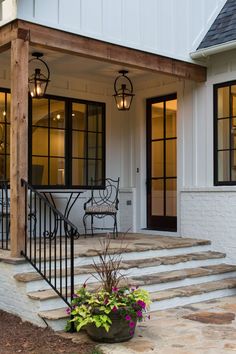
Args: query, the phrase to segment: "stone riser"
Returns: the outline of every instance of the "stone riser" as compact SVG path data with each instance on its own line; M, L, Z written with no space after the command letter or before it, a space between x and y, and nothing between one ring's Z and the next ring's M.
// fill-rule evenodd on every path
M148 275L159 272L164 272L184 269L188 269L197 267L201 266L216 265L221 263L223 259L219 258L217 259L199 260L179 263L171 265L161 265L152 267L132 268L123 271L122 274L128 277L135 276L142 276ZM28 283L27 282L26 289L27 292L31 292L41 290L51 289L50 285L43 280L36 280ZM91 275L87 274L75 275L75 285L81 285L85 283L85 282L90 283L94 283L98 281ZM60 283L60 279L58 277L56 280L58 285ZM63 287L65 284L65 277L62 281ZM224 261L225 263L225 258Z
M224 290L211 291L213 292L189 296L191 297L178 297L170 299L158 301L154 301L151 305L150 312L154 311L163 310L176 307L188 305L196 303L219 298L230 296L235 296L236 294L236 289L222 289Z
M225 289L223 290L214 291L212 292L198 295L194 295L190 297L181 297L175 298L168 300L157 301L153 302L150 309L150 313L154 311L163 310L170 308L173 308L181 306L190 305L195 303L199 303L199 302L211 300L228 296L235 296L236 294L236 289ZM65 327L67 322L67 318L63 319L53 320L46 319L47 324L54 330L57 331L64 330Z
M212 246L208 245L203 245L197 246L177 248L163 249L144 251L132 252L122 253L122 260L126 261L127 260L131 260L148 259L158 257L172 256L176 256L184 254L195 253L193 252L210 251ZM89 256L83 257L79 256L75 258L75 266L92 265L93 261L98 262L99 258L96 256ZM26 267L26 271L32 270L32 267L28 264ZM49 269L49 263L50 262L46 261L46 269ZM63 260L61 264L63 269L65 266L65 261ZM57 268L59 268L61 263L55 262ZM67 264L69 267L69 259ZM54 267L54 262L53 265Z
M213 281L217 281L219 280L232 278L236 278L236 272L232 272L230 273L226 273L214 275L210 275L203 277L192 278L164 283L159 284L147 285L141 287L149 291L150 293L158 291L172 289L184 286L188 286L197 284L206 283ZM64 307L65 305L64 301L58 297L57 298L53 298L44 300L35 300L37 303L37 308L39 308L39 311L45 311L53 309L58 309ZM159 302L165 301L167 300L162 300Z

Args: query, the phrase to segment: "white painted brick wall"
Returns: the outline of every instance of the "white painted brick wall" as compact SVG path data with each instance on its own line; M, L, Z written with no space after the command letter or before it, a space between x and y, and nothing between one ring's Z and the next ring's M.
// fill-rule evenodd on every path
M197 237L211 240L214 249L223 252L227 253L227 260L236 264L236 191L213 191L214 186L211 190L181 191L181 235L184 237Z

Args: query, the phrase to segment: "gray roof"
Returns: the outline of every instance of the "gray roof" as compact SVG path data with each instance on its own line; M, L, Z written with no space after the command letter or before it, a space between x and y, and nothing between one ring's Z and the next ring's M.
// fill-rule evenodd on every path
M228 0L224 6L214 22L202 41L197 49L201 49L217 45L236 40L236 0Z

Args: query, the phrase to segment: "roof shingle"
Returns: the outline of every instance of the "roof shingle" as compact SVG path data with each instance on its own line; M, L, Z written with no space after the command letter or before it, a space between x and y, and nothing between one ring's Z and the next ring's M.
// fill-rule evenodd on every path
M209 47L231 41L236 40L236 0L228 0L224 6L214 22L202 41L197 49L197 50Z

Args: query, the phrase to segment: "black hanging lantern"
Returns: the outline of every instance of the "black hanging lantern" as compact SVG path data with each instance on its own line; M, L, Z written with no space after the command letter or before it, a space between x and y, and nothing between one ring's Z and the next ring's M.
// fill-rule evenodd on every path
M115 92L113 96L114 96L116 103L117 109L125 111L130 109L131 104L134 96L133 91L133 86L131 81L127 76L128 71L124 70L120 70L119 73L120 75L115 79L114 86L114 90ZM117 86L120 85L120 87Z
M44 96L46 92L48 84L50 81L50 73L49 68L45 61L41 59L44 55L42 53L34 52L36 53L32 53L33 58L29 61L29 65L32 61L36 68L34 69L34 73L30 76L28 82L29 90L31 97L36 98L40 98Z

